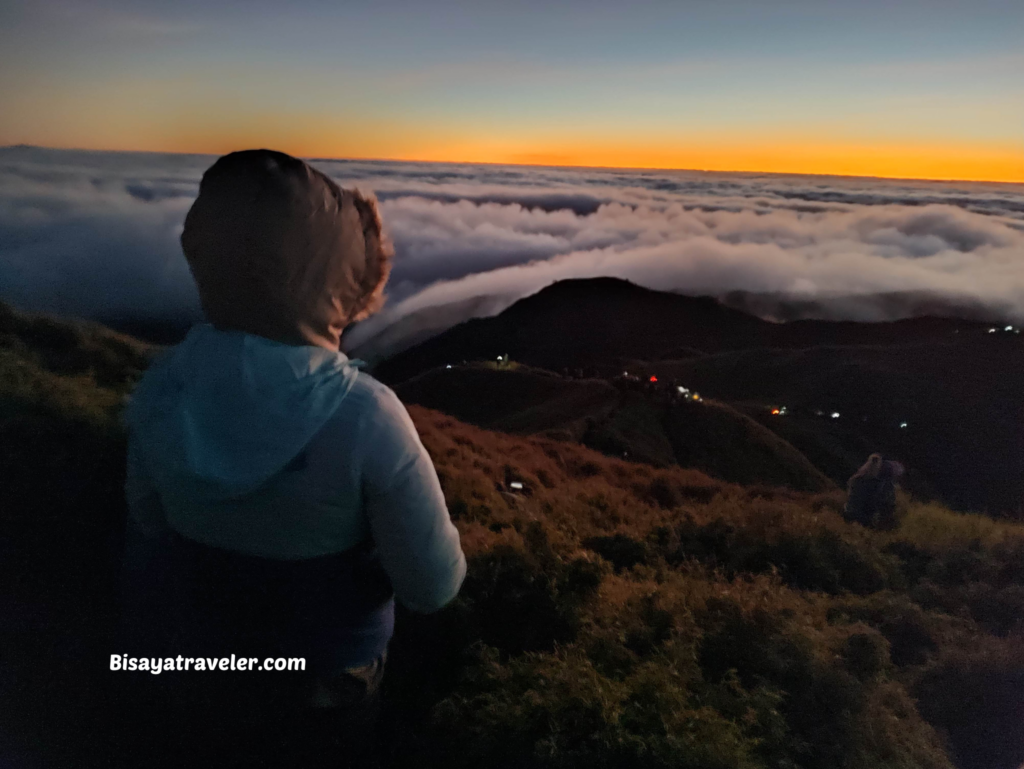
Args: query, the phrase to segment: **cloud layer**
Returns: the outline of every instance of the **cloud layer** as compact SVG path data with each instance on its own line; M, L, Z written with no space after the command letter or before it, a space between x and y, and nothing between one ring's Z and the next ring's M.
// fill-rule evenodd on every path
M1024 321L1024 186L684 172L652 172L371 162L313 161L341 183L377 192L397 251L387 311L353 331L350 344L361 344L402 318L410 329L440 307L446 325L468 315L492 312L560 278L610 275L656 288L716 296L737 291L778 294L818 308L817 313L854 319L883 319L914 313L915 305L892 300L893 295L927 295ZM186 324L200 317L197 297L176 239L209 157L123 153L93 153L11 148L0 150L0 298L25 309L120 321ZM885 294L886 302L848 300Z

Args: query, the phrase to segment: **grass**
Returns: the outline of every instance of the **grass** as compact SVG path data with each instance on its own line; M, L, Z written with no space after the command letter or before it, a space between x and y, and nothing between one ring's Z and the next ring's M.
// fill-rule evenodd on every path
M1017 633L1001 633L978 617L971 593L983 587L1021 592L1011 568L1019 554L1011 548L1024 528L1003 522L987 527L972 517L904 499L906 526L895 533L871 532L841 521L839 492L813 494L725 484L693 470L652 468L615 460L569 444L489 433L415 406L410 410L434 458L470 560L470 576L458 603L435 620L438 648L431 645L429 632L397 637L391 695L430 736L416 745L421 761L460 765L531 766L900 766L1016 766L1024 755L1024 740L1011 730L990 741L973 739L997 713L1006 719L1024 705L1024 696L1004 686L995 705L982 697L964 707L958 692L975 668L1011 678L1024 674L1024 648ZM450 657L447 682L402 678L435 654ZM499 490L510 470L530 494L512 497ZM937 539L934 533L952 527L966 535L983 528L986 537ZM958 566L964 548L975 554L974 571ZM928 694L927 721L916 703L923 692ZM928 597L937 590L947 601L941 607ZM569 590L574 578L586 588Z
M842 521L840 490L805 491L723 482L696 470L627 462L566 442L498 433L467 425L437 411L412 406L409 410L435 463L470 565L464 588L452 606L427 618L400 611L384 684L389 704L382 760L392 767L708 767L1017 769L1024 757L1024 527L901 498L902 526L894 532L873 532ZM79 613L68 624L76 638L88 632L78 621L111 596L116 559L124 512L121 491L124 443L117 420L121 402L150 354L145 348L95 330L67 332L43 326L45 345L18 326L0 349L0 525L4 526L5 588L53 606L73 603ZM2 631L0 640L22 667L14 679L35 681L31 689L8 688L3 695L44 746L64 744L71 755L96 682L67 661L79 659L56 640L64 631ZM72 671L49 682L38 672L51 646L56 666Z
M520 434L558 435L564 440L574 440L611 456L663 467L675 465L700 469L717 478L743 484L766 484L810 491L823 491L836 486L787 441L729 405L708 399L699 403L685 402L676 395L675 387L663 382L659 389L619 385L600 379L571 379L522 365L517 371L496 370L490 362L431 369L397 386L397 393L406 401L442 411L477 426ZM851 463L844 479L857 467Z
M919 546L938 552L962 546L967 543L977 543L981 548L990 549L1000 545L1024 546L1024 528L1020 524L996 519L980 514L964 514L951 511L935 503L914 502L909 505L898 536L912 540Z

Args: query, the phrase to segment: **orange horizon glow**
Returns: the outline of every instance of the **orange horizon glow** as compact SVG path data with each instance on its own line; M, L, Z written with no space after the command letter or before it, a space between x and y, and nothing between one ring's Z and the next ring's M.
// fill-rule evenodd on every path
M506 154L493 157L451 154L398 157L394 160L433 162L455 162L645 170L683 170L717 172L842 176L889 179L1010 183L1024 183L1024 151L973 149L958 147L926 149L914 146L870 146L788 145L790 146L680 151L647 151L628 148L576 153L556 151Z
M104 143L65 145L56 144L40 145L60 149L156 152L218 155L255 146L277 149L299 157L346 160L461 163L587 168L811 175L956 182L1024 183L1024 149L976 147L957 145L836 145L793 142L747 146L694 146L685 150L658 147L598 146L570 148L558 146L548 149L469 141L463 144L440 142L434 146L409 147L406 151L388 152L384 147L340 148L313 137L297 139L270 132L265 138L256 133L213 141L173 141L154 146L151 142L129 142L127 147L112 148Z
M877 132L865 136L849 126L822 124L811 129L784 124L761 128L755 139L752 128L725 127L716 131L705 127L674 131L655 125L627 129L615 125L587 126L536 124L524 119L515 124L451 119L443 115L421 120L401 112L355 121L346 113L298 109L286 112L202 100L183 107L172 100L160 103L160 109L142 117L124 105L124 92L102 99L105 109L87 112L33 99L25 104L37 108L20 114L47 118L42 125L27 124L0 133L0 144L26 142L55 148L220 154L244 148L268 147L306 158L500 164L628 169L824 175L913 180L1024 183L1024 142L952 138L918 139Z

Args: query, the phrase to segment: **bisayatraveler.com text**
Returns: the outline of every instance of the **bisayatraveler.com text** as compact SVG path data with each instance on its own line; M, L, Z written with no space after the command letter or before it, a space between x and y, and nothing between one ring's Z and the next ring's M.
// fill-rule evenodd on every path
M190 671L206 672L215 671L304 671L306 667L306 658L278 658L268 657L264 659L240 656L233 654L229 657L211 658L182 656L161 658L157 657L130 657L125 654L111 654L110 659L110 671L147 672L155 675L165 672Z

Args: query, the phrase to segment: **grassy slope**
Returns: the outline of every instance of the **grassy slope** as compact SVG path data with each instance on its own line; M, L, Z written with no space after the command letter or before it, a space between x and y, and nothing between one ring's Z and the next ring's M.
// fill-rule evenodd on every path
M842 414L836 426L828 420L804 420L802 432L783 420L775 420L776 429L821 468L842 464L842 454L864 439L875 448L899 457L914 471L924 471L927 481L919 491L933 490L957 509L984 510L1020 516L1024 489L1024 432L1019 428L1024 414L1024 346L1019 337L989 337L985 335L955 344L920 344L895 348L873 347L823 347L796 351L752 350L633 367L639 373L649 369L660 376L675 376L692 387L729 401L760 401Z
M587 417L607 413L618 401L618 391L606 382L598 380L577 381L564 379L542 370L523 366L510 370L487 364L475 364L430 370L400 385L396 390L406 402L422 403L457 416L465 421L501 431L524 433L562 429L577 433L579 424Z
M118 526L124 515L122 492L124 438L117 420L123 400L148 363L152 348L97 325L21 315L0 304L0 523L6 536L0 542L3 553L0 572L9 579L60 584L70 591L85 587L80 557L88 559L89 548L111 551L118 547ZM85 581L110 580L113 575L85 568Z
M430 618L401 614L385 683L393 705L390 752L396 766L890 767L1016 768L1024 757L1024 649L1020 634L1024 603L1024 528L904 500L906 520L898 533L872 533L841 522L839 492L803 493L727 484L692 470L655 468L616 460L572 444L489 432L414 406L412 415L434 460L471 564L465 588L453 606ZM115 421L121 398L146 361L146 349L96 330L37 325L7 316L0 359L0 448L4 461L0 501L14 575L31 575L33 600L58 603L69 589L78 593L83 617L111 585L88 577L110 570L111 551L96 544L115 541L123 512L119 499L123 444ZM20 711L40 745L75 747L75 721L96 707L96 687L68 647L86 632L75 616L61 630L3 624L4 676L23 686L1 686L4 712ZM525 484L525 494L504 492L513 479Z
M947 766L951 755L964 767L1016 767L1024 756L1024 739L1016 727L1023 703L1024 649L1019 634L1024 598L1024 528L904 500L905 523L899 533L876 533L843 523L837 512L842 496L753 489L717 482L693 470L659 469L614 460L570 444L500 435L469 427L439 413L413 407L412 414L433 456L473 566L458 605L429 625L433 633L396 639L395 696L431 709L439 754L457 765L538 765L773 766ZM435 656L459 677L413 673ZM528 496L509 496L496 489L512 477L525 483ZM446 752L444 739L457 740L458 754ZM933 724L923 721L913 699L924 694L920 708Z
M834 484L789 443L758 422L724 403L708 400L697 404L670 397L672 388L648 393L638 386L623 390L602 379L569 379L526 366L498 369L494 364L473 364L433 369L397 386L396 390L404 400L440 410L472 424L513 433L556 433L612 456L628 458L658 466L677 465L701 469L715 477L739 483L773 485L817 492L832 488ZM844 468L843 481L853 470Z

